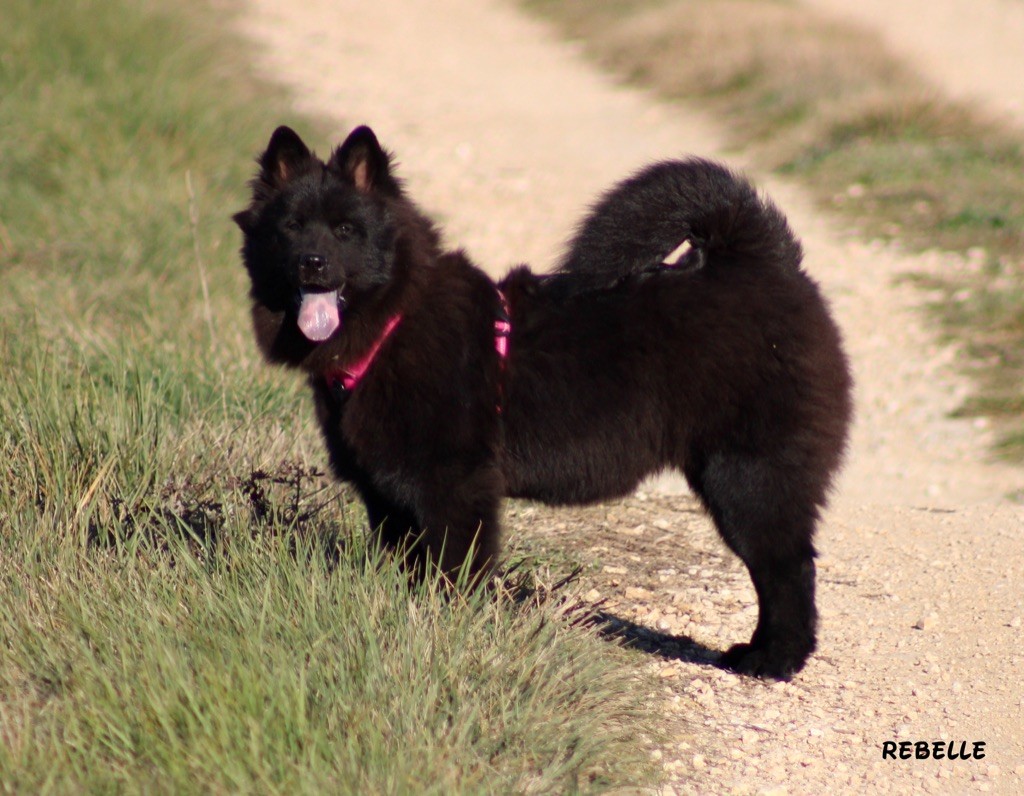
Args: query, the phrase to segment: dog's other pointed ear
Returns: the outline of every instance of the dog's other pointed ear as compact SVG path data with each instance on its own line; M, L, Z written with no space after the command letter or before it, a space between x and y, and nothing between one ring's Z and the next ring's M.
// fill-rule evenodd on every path
M394 183L390 174L391 158L380 145L373 131L368 126L361 126L353 130L346 139L334 152L328 164L328 168L333 168L351 181L360 192L368 193L376 189L394 189Z
M314 156L296 132L286 126L280 126L273 133L267 148L259 160L262 171L261 177L267 184L280 187L305 168Z

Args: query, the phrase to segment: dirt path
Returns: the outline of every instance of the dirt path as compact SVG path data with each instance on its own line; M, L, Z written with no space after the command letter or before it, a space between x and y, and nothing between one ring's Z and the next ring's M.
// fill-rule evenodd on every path
M751 682L700 664L715 650L749 634L755 617L750 583L675 479L662 479L628 501L572 513L513 507L509 519L513 532L574 547L603 566L589 585L640 642L662 651L648 663L664 681L664 714L674 740L662 752L672 791L708 793L1020 792L1024 785L1024 659L1018 643L1023 615L1024 511L1001 497L1024 486L1024 472L986 463L986 424L946 417L968 389L952 370L954 350L937 344L919 314L920 292L892 284L900 273L940 268L951 262L939 255L909 258L887 248L850 239L790 184L757 178L787 212L807 248L807 266L832 299L855 365L858 413L850 459L821 536L822 649L798 680L782 686ZM647 161L689 153L716 156L722 139L713 121L694 109L662 106L595 73L574 50L501 0L433 0L430 4L387 0L308 0L299 6L279 0L251 0L243 31L255 41L254 69L289 86L302 110L337 120L339 139L354 123L369 123L398 154L411 191L447 228L449 241L460 243L495 275L524 259L541 268L551 264L576 217L597 192ZM882 743L888 741L985 741L983 761L881 760Z
M991 112L1024 128L1024 2L1018 0L865 0L803 0L807 5L879 31L888 45L949 94L984 105Z

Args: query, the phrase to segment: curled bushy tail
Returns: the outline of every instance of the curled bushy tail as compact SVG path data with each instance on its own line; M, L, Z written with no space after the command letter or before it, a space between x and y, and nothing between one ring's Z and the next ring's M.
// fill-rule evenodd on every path
M748 182L721 165L700 158L655 163L623 181L603 195L580 224L557 271L575 292L611 287L630 276L672 268L687 270L718 267L726 263L798 269L803 253L783 214Z

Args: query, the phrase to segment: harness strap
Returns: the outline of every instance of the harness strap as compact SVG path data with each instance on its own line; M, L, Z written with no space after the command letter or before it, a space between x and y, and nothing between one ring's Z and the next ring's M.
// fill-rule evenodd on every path
M499 416L503 414L505 399L505 374L509 348L509 340L511 332L511 319L509 303L502 290L497 291L501 306L501 315L495 319L494 326L495 346L499 360L498 398L496 404L496 411Z
M393 332L401 320L402 316L398 314L391 317L386 324L381 334L363 357L347 367L341 367L328 371L325 375L329 387L335 388L339 386L346 391L354 389L361 380L377 355L382 345Z
M508 353L509 339L511 332L511 319L508 301L506 297L502 291L497 291L501 306L501 314L494 322L495 347L502 364L507 359Z
M346 392L354 389L362 379L372 364L383 344L394 331L402 319L401 314L397 314L388 319L380 335L364 356L349 366L332 369L325 373L325 378L329 387L333 389L340 388ZM494 342L502 372L508 355L511 326L508 300L499 289L498 294L501 304L501 313L494 323ZM498 412L501 412L501 404L499 400ZM503 391L500 385L498 390Z

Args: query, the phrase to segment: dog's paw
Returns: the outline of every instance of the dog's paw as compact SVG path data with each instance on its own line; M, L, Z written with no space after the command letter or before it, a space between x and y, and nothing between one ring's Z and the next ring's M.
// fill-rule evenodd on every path
M740 674L763 678L787 681L804 667L807 655L796 654L791 651L773 649L769 647L757 646L745 642L733 646L722 655L719 661L721 667Z

